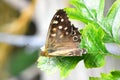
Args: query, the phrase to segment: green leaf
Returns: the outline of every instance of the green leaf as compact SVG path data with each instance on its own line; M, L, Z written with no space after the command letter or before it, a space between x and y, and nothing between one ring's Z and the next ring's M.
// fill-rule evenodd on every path
M98 20L98 21L102 20L104 7L104 0L71 0L70 3L76 8L65 8L65 10L70 18L74 19L79 20L87 24L88 22L92 22L93 23Z
M89 80L105 80L97 77L90 77Z
M58 68L55 62L56 58L55 60L55 57L50 58L48 57L40 56L38 60L37 59L38 63L37 65L38 67L39 68L44 71L45 71L50 74L55 72Z
M111 71L109 74L101 73L101 77L90 77L90 80L120 80L120 71Z
M109 26L112 30L112 34L115 41L120 44L120 41L118 32L120 28L120 0L116 0L110 9L107 15L107 18L109 22Z
M75 8L67 8L63 9L67 12L69 18L74 19L81 21L86 24L90 23L95 24L100 26L98 27L100 27L105 31L106 35L109 35L110 37L108 38L112 38L111 37L111 33L109 29L109 24L108 26L106 23L106 19L105 21L103 16L104 8L104 2L106 1L102 0L72 0L70 1L71 3L74 7ZM106 24L107 26L106 28Z
M9 69L11 74L14 75L18 75L24 70L30 66L35 63L38 57L38 50L33 51L32 53L28 51L27 51L24 49L20 49L16 51L15 50L14 54L11 58L9 62L10 69Z
M90 17L85 15L85 14L84 12L84 16L82 11L80 12L79 10L72 8L66 8L64 9L68 15L69 18L78 20L84 22L86 24L89 22L93 23L93 21Z
M38 60L38 68L40 68L40 69L49 73L51 73L52 71L52 73L56 71L58 68L60 70L60 74L62 78L63 78L67 77L70 73L75 67L79 61L83 59L82 57L49 57L51 58L40 56Z
M100 21L101 21L103 17L104 9L105 0L99 0L99 3L98 7L99 6L98 8L97 11L97 20ZM97 1L98 1L98 0L95 0Z
M72 4L76 7L74 8L67 8L63 9L67 12L68 16L72 19L75 19L83 22L87 24L89 22L93 22L93 20L92 16L89 11L86 7L84 3L77 0L71 0L71 4Z
M114 41L114 39L110 36L106 34L105 35L103 39L103 42L106 43L113 43Z
M89 10L96 20L101 21L103 17L104 7L104 2L106 1L102 0L83 0L85 4ZM91 4L92 4L92 5L91 6Z
M96 29L96 26L98 25L89 24L87 25L86 25L82 32L82 36L83 36L80 46L81 44L81 48L86 48L87 49L87 53L84 60L86 68L87 67L88 68L99 67L103 66L105 62L104 59L104 58L107 53L107 51L104 44L102 40L103 40L104 34L105 34L101 28Z
M80 57L58 57L57 60L57 64L58 62L57 66L59 67L60 71L61 78L62 77L64 78L68 76L71 71L75 68L79 61L80 61L84 58Z

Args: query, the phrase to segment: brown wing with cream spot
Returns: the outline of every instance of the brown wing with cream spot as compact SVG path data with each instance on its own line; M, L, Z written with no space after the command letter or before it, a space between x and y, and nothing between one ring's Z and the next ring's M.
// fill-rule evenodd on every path
M48 56L49 54L53 54L53 53L58 56L60 55L58 53L61 52L63 52L60 54L63 54L67 52L67 53L70 52L69 55L73 55L73 53L75 57L76 56L76 52L72 52L75 50L77 50L77 53L80 54L80 51L82 53L79 48L79 44L81 40L80 39L80 35L81 35L78 30L78 29L73 26L75 25L71 25L70 21L68 19L66 12L62 9L61 9L57 11L52 20L50 24L48 33L47 38L46 44L45 47L48 52ZM65 52L63 51L64 49L65 51ZM67 50L69 51L66 51ZM57 54L56 52L57 51Z

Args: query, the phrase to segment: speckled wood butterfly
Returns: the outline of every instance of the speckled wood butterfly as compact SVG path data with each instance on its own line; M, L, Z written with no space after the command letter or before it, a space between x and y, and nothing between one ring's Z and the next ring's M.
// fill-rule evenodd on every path
M81 35L78 30L78 28L75 28L68 19L66 12L62 9L61 9L59 10L58 10L51 21L48 32L46 42L44 51L41 52L41 55L44 56L81 56L81 55L86 53L86 50L85 49L81 49L79 48L79 44L81 40Z

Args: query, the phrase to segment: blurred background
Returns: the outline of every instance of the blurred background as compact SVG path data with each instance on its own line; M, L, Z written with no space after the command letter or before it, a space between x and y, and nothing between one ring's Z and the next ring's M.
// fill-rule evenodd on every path
M54 73L56 74L49 75L37 68L37 60L39 56L39 51L41 46L42 47L44 45L48 28L51 20L56 10L71 6L70 5L68 0L21 0L0 0L0 80L60 80L59 72ZM91 69L86 69L82 60L75 69L70 75L69 77L64 80L88 80L89 76L100 76L98 75L102 72L108 72L112 69L119 69L120 64L118 64L120 60L115 58L109 57L107 57L106 60L106 64L103 68ZM115 0L106 0L105 13L111 5ZM79 26L76 27L83 27L83 24L76 22ZM109 50L111 44L108 44L106 46ZM112 45L115 49L115 45L113 44Z

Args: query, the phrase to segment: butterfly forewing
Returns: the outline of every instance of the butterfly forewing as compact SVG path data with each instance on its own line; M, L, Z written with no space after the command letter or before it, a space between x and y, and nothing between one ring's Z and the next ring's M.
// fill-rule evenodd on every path
M73 26L75 25L71 25L71 23L68 19L66 12L62 9L58 10L51 21L48 32L46 41L45 50L46 52L42 55L59 56L79 56L84 53L85 53L85 50L83 49L79 49L79 44L81 40L80 41L81 37L80 39L81 34L79 33L78 29Z

